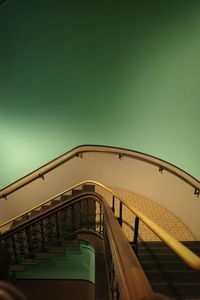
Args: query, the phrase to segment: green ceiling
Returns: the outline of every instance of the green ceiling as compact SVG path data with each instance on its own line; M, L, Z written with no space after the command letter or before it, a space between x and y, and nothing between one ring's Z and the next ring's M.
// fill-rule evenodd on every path
M78 145L85 144L111 145L139 151L161 158L178 166L195 177L200 178L199 162L200 144L199 132L200 126L199 110L200 106L200 4L199 0L147 1L107 1L22 0L8 0L0 5L0 156L0 187L2 188L65 152Z

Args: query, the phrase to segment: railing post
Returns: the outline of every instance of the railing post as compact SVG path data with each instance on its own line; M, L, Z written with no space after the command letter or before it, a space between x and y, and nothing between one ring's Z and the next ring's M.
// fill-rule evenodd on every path
M117 218L120 225L122 228L122 203L120 200L119 211L119 217Z
M114 214L115 212L115 196L113 194L112 201L112 210Z
M138 251L138 237L139 223L139 219L136 215L135 219L134 234L133 242L131 242L131 245L136 255L137 255Z

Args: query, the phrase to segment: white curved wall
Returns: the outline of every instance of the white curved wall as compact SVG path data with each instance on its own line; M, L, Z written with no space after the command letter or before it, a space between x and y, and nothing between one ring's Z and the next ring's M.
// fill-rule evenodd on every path
M159 171L158 167L140 160L134 158L124 157L120 160L117 154L97 153L89 152L83 154L83 158L74 158L58 167L45 175L45 180L38 179L9 195L6 200L1 198L0 205L0 223L1 223L34 206L69 187L81 181L89 179L98 181L106 185L128 190L133 191L155 201L168 209L183 221L190 229L197 239L200 239L200 224L199 220L200 200L194 193L194 188L179 178L164 170L162 174Z

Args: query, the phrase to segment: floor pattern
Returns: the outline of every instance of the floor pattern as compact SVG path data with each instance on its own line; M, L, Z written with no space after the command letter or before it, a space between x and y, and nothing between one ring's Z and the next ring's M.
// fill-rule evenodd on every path
M112 187L110 187L115 194L120 198L125 200L143 213L175 238L180 241L195 241L196 239L192 233L182 221L168 210L157 203L142 196L133 192ZM126 207L123 207L123 217L124 221L122 226L123 230L130 241L133 240L134 216ZM140 222L139 229L139 236L140 240L153 241L159 241L159 239L144 223ZM108 202L111 207L112 201L112 195L106 191L102 187L96 187L96 192L100 193ZM116 211L117 216L119 212L119 200L115 200Z

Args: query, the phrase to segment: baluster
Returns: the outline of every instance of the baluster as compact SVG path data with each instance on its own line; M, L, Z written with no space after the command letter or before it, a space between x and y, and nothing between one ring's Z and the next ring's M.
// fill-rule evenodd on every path
M40 224L41 231L42 245L42 250L45 251L45 244L44 233L43 226L43 222L41 219Z
M57 244L59 247L59 225L58 220L58 216L57 212L55 216L56 222L56 228L57 240Z
M27 241L29 253L29 256L31 256L33 252L33 246L32 239L32 235L30 227L27 227L25 230Z
M122 228L122 203L120 200L119 211L119 217L117 218L120 225Z
M19 263L18 259L18 255L17 254L15 242L14 235L12 235L11 239L12 237L13 250L14 250L15 262L17 265Z
M87 205L87 227L89 230L89 202L88 198L86 199Z
M100 232L99 232L102 236L102 208L100 203L100 221L99 219L100 225L99 223L100 227Z
M132 246L135 253L137 256L138 250L138 237L139 223L139 219L136 215L135 220L134 235L133 244Z
M113 194L112 201L112 210L114 214L115 212L115 196Z

